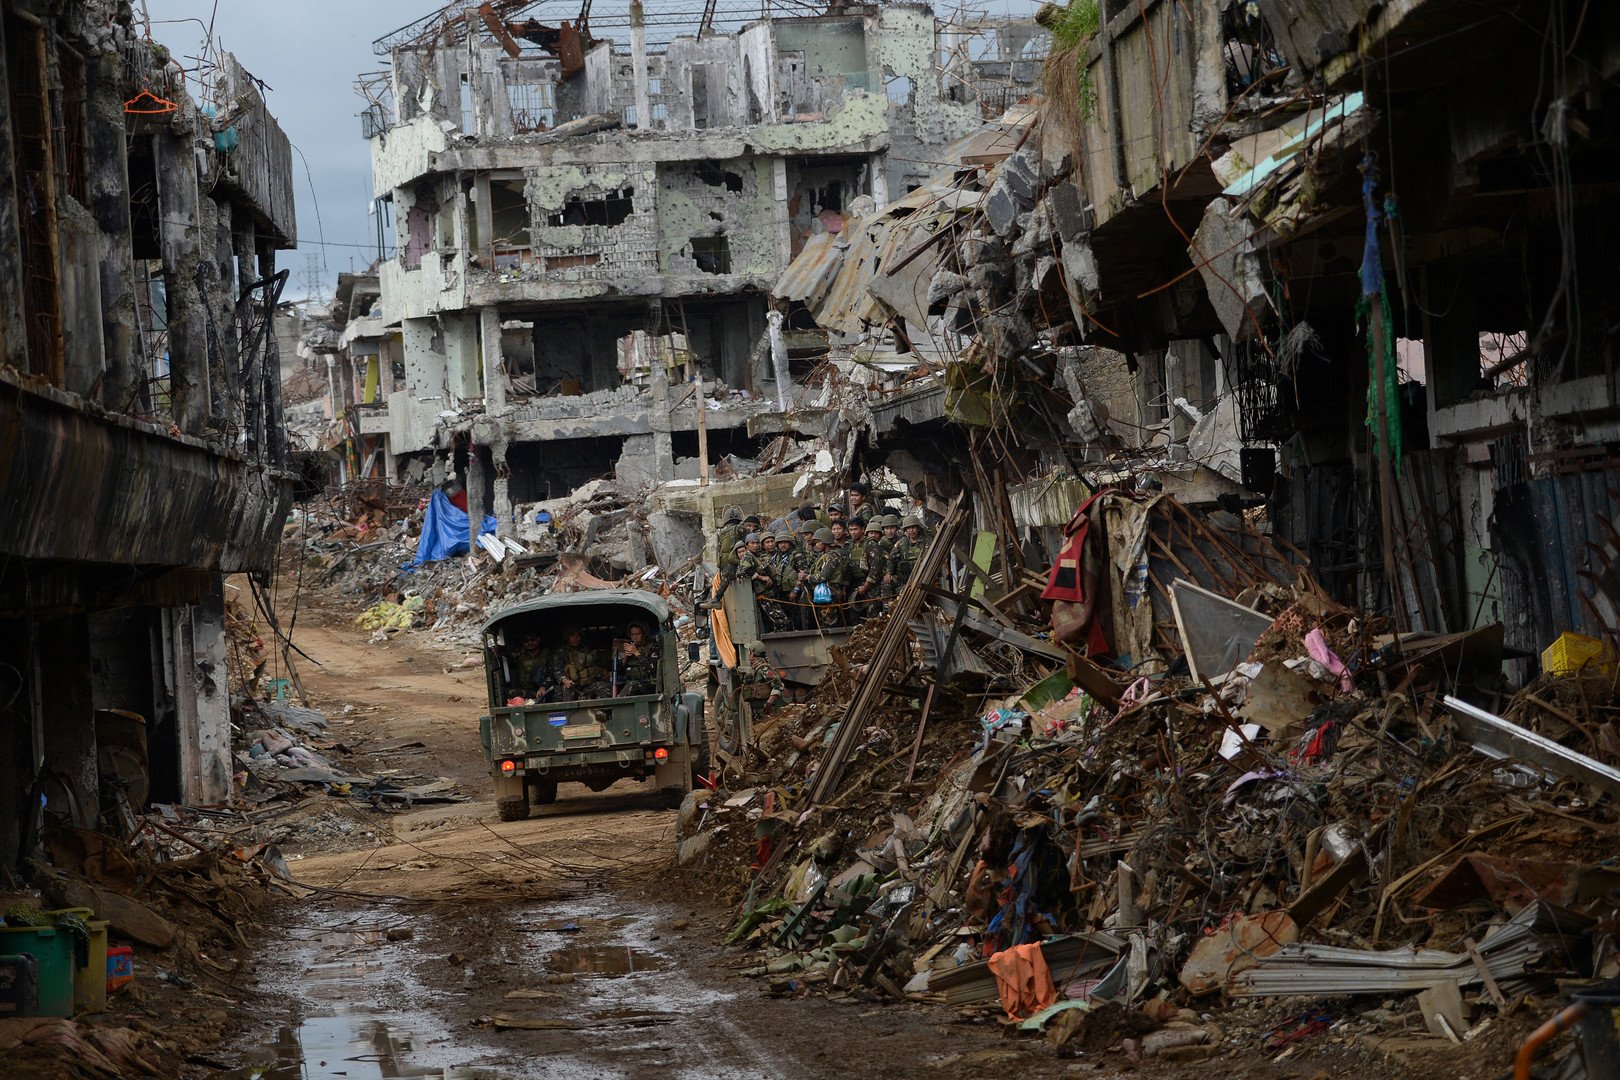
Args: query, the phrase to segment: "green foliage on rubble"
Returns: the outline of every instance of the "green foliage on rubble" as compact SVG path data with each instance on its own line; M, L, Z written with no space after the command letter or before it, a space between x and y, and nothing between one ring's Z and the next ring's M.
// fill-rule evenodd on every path
M1037 12L1036 21L1052 34L1053 43L1043 72L1047 99L1070 106L1076 119L1083 123L1091 119L1097 104L1097 92L1087 67L1087 48L1100 30L1101 15L1098 0L1072 0L1065 6L1048 3Z
M1097 0L1073 0L1066 6L1061 8L1054 4L1045 5L1036 17L1053 35L1055 51L1069 52L1084 48L1095 36L1100 28L1100 7Z

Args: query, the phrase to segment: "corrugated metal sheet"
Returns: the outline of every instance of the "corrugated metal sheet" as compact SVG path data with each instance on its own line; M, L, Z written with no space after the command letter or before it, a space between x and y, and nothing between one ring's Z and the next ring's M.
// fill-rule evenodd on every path
M1092 490L1083 480L1054 474L1007 487L1007 493L1015 524L1022 528L1060 527L1066 525L1076 510L1092 494Z

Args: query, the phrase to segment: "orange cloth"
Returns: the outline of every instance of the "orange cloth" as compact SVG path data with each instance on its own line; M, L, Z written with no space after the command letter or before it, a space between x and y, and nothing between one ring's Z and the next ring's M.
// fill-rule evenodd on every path
M1001 1003L1010 1020L1019 1021L1042 1010L1055 1003L1057 996L1056 989L1039 943L1027 943L993 954L986 963L996 979Z

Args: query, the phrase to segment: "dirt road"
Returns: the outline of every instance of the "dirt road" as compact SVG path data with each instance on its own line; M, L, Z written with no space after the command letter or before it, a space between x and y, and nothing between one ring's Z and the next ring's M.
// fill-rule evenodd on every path
M764 983L738 974L754 959L719 945L729 914L671 886L675 817L642 786L626 781L600 794L565 784L558 801L524 822L498 822L476 734L484 684L481 671L416 632L376 645L344 619L319 607L300 616L294 639L321 666L302 670L312 702L327 713L355 771L446 778L470 800L389 815L371 813L362 830L287 845L295 878L336 892L281 907L279 933L259 968L258 1019L235 1054L239 1076L273 1078L440 1076L482 1080L522 1077L738 1077L1068 1075L1074 1063L1057 1061L1036 1044L1003 1042L992 1025L961 1025L947 1010L840 998L768 997Z

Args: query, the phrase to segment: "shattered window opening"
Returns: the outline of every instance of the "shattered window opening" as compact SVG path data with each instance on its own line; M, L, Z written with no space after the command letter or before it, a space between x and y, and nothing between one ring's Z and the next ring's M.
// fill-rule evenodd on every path
M548 216L548 225L553 227L586 226L616 227L624 223L634 212L633 196L635 189L627 187L600 197L575 197L568 200L562 210Z
M693 237L689 242L692 257L699 270L705 273L718 275L731 273L731 258L728 238L723 236Z
M526 194L526 185L523 179L490 179L491 243L497 257L502 253L525 251L531 247L531 219Z
M724 187L732 193L741 193L744 188L743 177L738 173L723 169L715 162L710 160L697 163L694 167L694 175L702 182L712 187Z
M406 216L406 242L401 256L404 268L414 270L420 268L423 255L431 249L433 235L433 223L439 209L438 202L430 187L424 185L417 188L414 201Z

